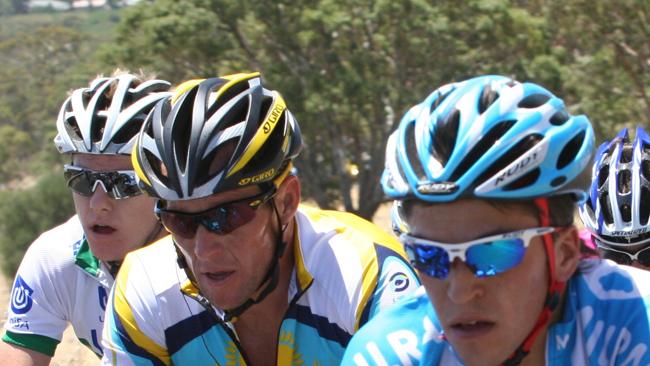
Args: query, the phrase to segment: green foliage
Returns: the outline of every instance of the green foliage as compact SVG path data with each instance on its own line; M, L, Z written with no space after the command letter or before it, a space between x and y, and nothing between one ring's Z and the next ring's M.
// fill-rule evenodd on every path
M74 210L70 194L65 184L61 173L57 171L56 173L49 173L44 176L33 186L27 189L13 189L0 192L1 203L0 208L0 265L5 276L12 278L20 263L26 249L42 232L63 222L73 214Z
M0 169L0 183L30 175L38 174L58 159L52 142L56 128L55 124L59 109L69 90L83 86L98 73L111 73L113 66L99 66L95 57L96 43L110 41L117 11L94 11L74 14L34 14L8 17L2 20L0 28L0 79L0 96L0 157L7 158Z

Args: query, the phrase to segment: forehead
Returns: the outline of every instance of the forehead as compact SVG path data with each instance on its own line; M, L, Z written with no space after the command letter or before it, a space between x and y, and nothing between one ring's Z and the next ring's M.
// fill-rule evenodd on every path
M482 237L527 228L539 226L537 217L534 207L524 203L494 203L490 201L474 199L465 199L452 202L431 204L421 202L413 202L408 205L405 214L405 219L414 235L432 240L450 243L468 241Z
M133 170L130 156L124 155L93 154L92 154L73 154L72 159L73 165L97 171Z

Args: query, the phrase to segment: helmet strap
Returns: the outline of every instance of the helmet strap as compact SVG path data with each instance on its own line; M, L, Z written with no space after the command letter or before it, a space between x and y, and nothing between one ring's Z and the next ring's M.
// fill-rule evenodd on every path
M276 216L279 228L276 238L276 244L274 254L267 272L256 292L259 294L255 298L251 297L247 301L233 309L224 310L224 321L229 322L236 322L239 316L252 305L259 303L265 299L277 286L279 281L280 260L288 244L283 239L283 235L288 225L283 225L273 197L270 202Z
M559 304L561 295L563 293L566 284L557 280L556 275L555 255L552 234L549 233L542 236L548 260L549 268L549 285L543 310L540 314L534 327L527 337L506 361L503 362L503 366L515 366L520 364L523 359L530 351L535 341L541 332L548 324L552 314ZM540 222L542 227L546 227L551 225L547 198L536 198L534 203L538 210Z

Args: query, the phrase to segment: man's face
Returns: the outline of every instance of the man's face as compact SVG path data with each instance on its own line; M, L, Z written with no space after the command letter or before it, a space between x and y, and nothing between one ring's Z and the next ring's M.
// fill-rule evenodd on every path
M83 196L73 191L72 195L76 211L81 222L92 253L99 259L105 261L121 260L129 252L145 244L145 240L159 227L153 211L155 199L143 194L133 197L116 200L112 198L98 185L90 197ZM120 170L133 170L129 156L111 155L73 154L73 165L78 167L100 172L108 172Z
M219 234L211 231L200 224L194 237L188 239L172 233L195 277L202 292L214 306L223 309L231 309L240 305L253 295L263 280L269 268L276 245L276 240L279 227L271 203L267 202L256 209L253 219L227 234ZM252 186L216 194L200 199L167 202L166 209L190 213L200 212L230 202L261 194L260 188Z
M541 236L532 239L521 263L512 269L492 277L479 278L458 258L452 263L448 277L444 279L433 278L421 273L422 282L432 302L448 340L466 365L497 365L506 360L524 340L532 330L543 307L548 285L547 257ZM446 243L461 243L493 235L539 226L536 215L524 206L512 204L506 207L497 208L482 200L461 200L456 202L431 205L415 204L406 218L413 236Z

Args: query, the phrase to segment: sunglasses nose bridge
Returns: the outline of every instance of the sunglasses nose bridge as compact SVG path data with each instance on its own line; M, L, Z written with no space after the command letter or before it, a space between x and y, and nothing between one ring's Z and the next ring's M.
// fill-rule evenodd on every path
M457 258L464 262L466 261L466 249L464 248L450 248L446 250L449 258L449 262L450 266L454 263L455 259Z
M103 181L100 179L96 179L94 183L93 184L91 192L93 193L96 191L98 184L104 191L104 192L108 194L109 192Z

